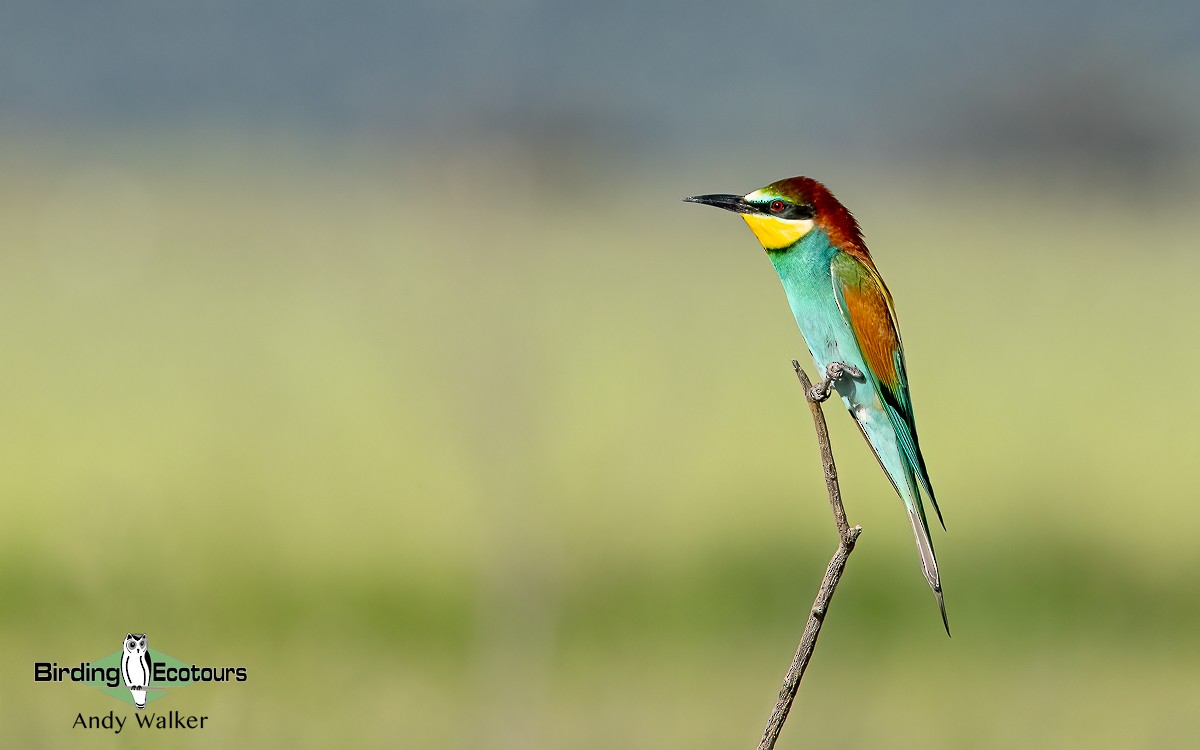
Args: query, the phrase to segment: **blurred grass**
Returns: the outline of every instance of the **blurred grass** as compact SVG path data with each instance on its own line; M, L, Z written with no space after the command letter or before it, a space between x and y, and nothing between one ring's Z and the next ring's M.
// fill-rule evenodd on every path
M52 748L71 741L74 714L120 707L97 692L69 685L29 685L33 660L86 660L111 652L125 632L146 630L154 647L186 661L248 666L245 685L190 687L166 708L214 717L204 733L121 736L122 745L573 747L747 746L756 741L834 540L809 423L787 361L805 353L771 269L737 220L676 202L687 193L748 189L778 174L722 185L598 171L595 181L549 182L518 158L465 153L430 167L386 159L352 168L308 161L107 154L79 160L6 159L0 201L7 251L0 260L0 490L9 500L0 539L3 650L0 718L15 745ZM1196 736L1200 556L1196 547L1200 398L1190 384L1200 353L1190 340L1200 315L1187 283L1199 270L1193 196L1067 195L1008 182L981 184L950 174L900 184L875 174L823 175L860 217L901 316L923 443L950 531L936 536L955 638L946 641L892 492L848 419L829 411L849 515L866 528L780 747L1170 747Z

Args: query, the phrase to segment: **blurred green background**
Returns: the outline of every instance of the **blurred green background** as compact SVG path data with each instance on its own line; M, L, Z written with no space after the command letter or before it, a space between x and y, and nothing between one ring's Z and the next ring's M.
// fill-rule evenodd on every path
M442 4L11 4L0 27L0 383L0 592L0 720L6 746L547 748L754 747L836 541L807 410L788 361L808 358L769 262L738 219L678 202L686 194L747 191L793 173L822 178L856 213L898 304L924 449L950 532L935 531L954 639L945 638L898 500L841 408L827 409L850 520L865 527L779 747L1187 748L1200 736L1200 512L1197 276L1200 14L1190 6L1020 2L969 11L951 3L892 5L478 3ZM185 663L248 667L246 684L189 686L151 707L211 717L203 731L73 731L75 714L134 713L90 687L32 682L33 661L76 663L110 654L131 630Z

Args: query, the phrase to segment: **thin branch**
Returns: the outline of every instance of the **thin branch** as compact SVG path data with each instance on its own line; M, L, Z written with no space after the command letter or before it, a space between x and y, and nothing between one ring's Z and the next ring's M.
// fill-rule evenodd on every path
M837 474L821 402L829 398L836 380L847 375L858 376L854 367L832 362L827 369L827 376L815 389L797 360L793 360L792 364L809 404L819 445L829 499L839 536L839 545L832 558L820 586L793 661L785 676L778 699L766 726L759 750L773 750L812 655L824 619L849 557L861 532L861 526L849 526L841 499Z

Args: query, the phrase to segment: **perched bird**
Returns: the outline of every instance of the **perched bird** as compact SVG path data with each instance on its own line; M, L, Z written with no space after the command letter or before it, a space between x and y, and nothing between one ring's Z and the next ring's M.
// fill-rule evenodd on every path
M922 488L942 521L917 437L902 345L891 297L867 250L857 221L823 184L805 176L781 180L743 196L718 194L689 197L683 200L713 206L740 214L765 249L780 278L793 313L822 378L833 376L835 387L908 510L924 574L936 598L945 627L949 631L937 565L921 495Z

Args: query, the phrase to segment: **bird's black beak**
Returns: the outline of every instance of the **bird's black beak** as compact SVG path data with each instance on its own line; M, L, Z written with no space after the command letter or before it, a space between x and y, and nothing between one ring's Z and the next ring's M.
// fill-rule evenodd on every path
M683 198L683 201L708 205L743 214L759 212L757 208L747 203L741 196L728 194L710 194Z

